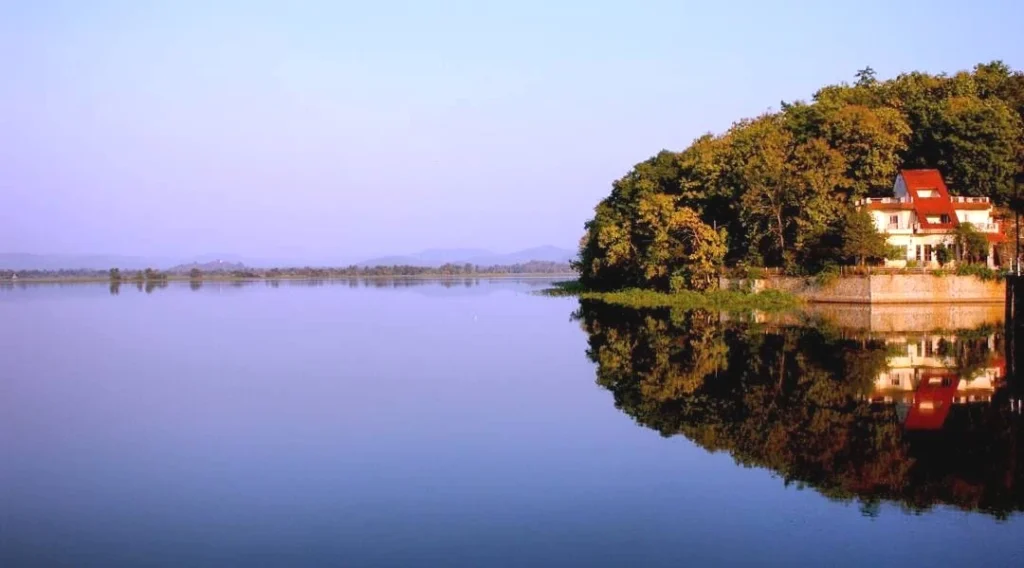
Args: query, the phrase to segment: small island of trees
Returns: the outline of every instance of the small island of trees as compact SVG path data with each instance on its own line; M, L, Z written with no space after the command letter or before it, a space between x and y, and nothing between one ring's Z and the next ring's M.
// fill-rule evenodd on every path
M639 164L612 185L611 194L599 203L582 239L577 267L582 285L593 290L644 288L668 291L712 289L724 268L773 267L790 274L813 274L839 265L878 262L891 254L867 213L858 212L855 203L865 197L888 196L900 168L938 168L954 194L991 197L998 207L1012 203L1014 180L1024 169L1024 75L997 61L951 75L914 72L881 82L870 67L856 73L856 83L822 87L809 102L781 103L781 110L738 122L722 135L705 134L681 152L663 151ZM957 243L967 252L980 237L965 224ZM947 250L936 258L950 260Z

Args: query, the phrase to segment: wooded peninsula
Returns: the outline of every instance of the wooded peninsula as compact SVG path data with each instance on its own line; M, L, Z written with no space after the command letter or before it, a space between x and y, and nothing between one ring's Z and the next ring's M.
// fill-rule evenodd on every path
M1024 171L1024 75L997 61L950 75L911 72L881 82L870 67L856 73L855 83L823 87L809 101L782 102L778 111L739 121L723 134L705 134L681 152L664 150L637 165L612 184L612 192L597 205L593 219L587 222L576 265L583 287L593 290L641 288L664 291L703 290L715 287L723 271L741 272L771 267L790 275L809 275L836 270L841 265L879 263L892 253L867 212L857 207L859 199L892 195L893 180L902 168L939 169L952 194L990 198L997 209L1021 211L1014 184ZM956 237L963 252L982 240L965 222Z

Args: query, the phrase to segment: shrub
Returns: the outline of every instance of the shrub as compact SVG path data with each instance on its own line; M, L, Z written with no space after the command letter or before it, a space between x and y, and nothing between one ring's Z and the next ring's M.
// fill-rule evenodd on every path
M995 280L1001 277L999 273L985 265L962 264L957 266L955 273L959 276L974 276L984 281Z
M826 287L836 282L841 277L840 270L835 265L826 265L826 267L814 277L815 283L820 287Z
M744 278L751 280L755 280L764 279L766 276L766 272L764 268L755 266L746 266L745 271Z

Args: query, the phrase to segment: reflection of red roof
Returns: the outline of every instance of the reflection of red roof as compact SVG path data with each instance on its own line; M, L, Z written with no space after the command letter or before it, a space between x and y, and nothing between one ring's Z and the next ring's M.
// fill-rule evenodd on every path
M987 238L990 243L996 243L1005 242L1007 239L1006 235L999 233L985 233Z
M946 370L930 370L921 372L921 380L915 392L912 404L904 424L907 430L936 430L941 428L950 411L959 381L959 376Z
M948 190L939 171L934 169L923 169L919 170L903 170L899 173L912 200L918 221L922 229L952 229L959 224L955 210L952 205ZM928 222L927 216L945 217L945 222ZM924 190L932 190L937 194L933 197L920 197Z
M1006 362L1004 356L996 355L992 360L992 365L998 369L999 373L997 378L1002 379L1006 377Z

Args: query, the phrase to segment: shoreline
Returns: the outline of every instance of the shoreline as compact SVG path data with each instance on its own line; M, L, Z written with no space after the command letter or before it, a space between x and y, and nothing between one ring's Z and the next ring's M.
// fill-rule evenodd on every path
M309 281L394 280L459 280L483 278L490 279L552 279L577 278L578 274L568 273L526 273L520 274L498 273L478 273L476 274L466 274L379 275L325 276L288 276L266 277L217 276L213 275L193 278L187 275L173 276L157 279L141 279L123 278L119 280L112 280L108 277L52 277L34 278L30 277L0 280L0 285L63 283L84 283L131 284L156 284L174 282L260 282L283 281Z

